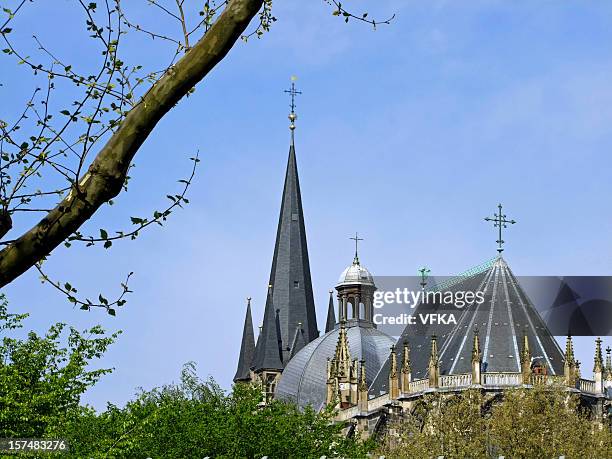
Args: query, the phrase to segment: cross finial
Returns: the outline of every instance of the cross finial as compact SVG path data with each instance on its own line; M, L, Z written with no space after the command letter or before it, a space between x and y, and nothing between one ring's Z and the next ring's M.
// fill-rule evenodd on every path
M418 272L419 272L421 277L421 281L420 284L423 289L427 286L427 282L428 274L429 274L431 270L426 267L422 267Z
M364 240L363 238L359 238L358 233L356 232L354 237L348 238L355 241L355 256L353 262L353 264L359 264L358 253L358 242Z
M494 222L494 227L498 227L498 239L496 242L498 243L498 247L497 251L501 254L503 251L503 245L505 242L502 238L502 228L507 228L507 224L514 224L517 222L514 220L508 220L506 215L502 213L502 206L500 203L498 206L498 213L494 214L494 217L487 217L483 220Z
M288 117L290 121L290 128L292 135L292 141L293 139L293 132L295 129L295 121L297 118L295 111L296 106L295 103L295 95L301 95L303 92L296 90L295 86L295 82L298 78L295 76L291 76L291 85L290 89L283 91L286 93L290 94L291 98L291 103L290 105L291 111Z

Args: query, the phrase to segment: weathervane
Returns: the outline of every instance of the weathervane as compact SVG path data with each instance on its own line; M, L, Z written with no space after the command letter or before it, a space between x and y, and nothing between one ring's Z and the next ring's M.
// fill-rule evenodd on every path
M422 267L418 272L419 272L421 277L421 281L420 284L423 289L427 286L427 282L428 274L429 274L431 270L426 267Z
M358 253L358 242L364 240L363 238L359 238L358 233L356 232L354 237L348 238L355 241L355 255L353 263L355 264L359 264Z
M501 254L504 250L502 246L505 242L502 238L502 228L507 228L507 224L514 224L517 222L514 220L507 220L506 215L502 213L502 206L500 203L498 206L498 213L494 214L494 218L487 217L483 220L494 222L494 227L499 228L497 244L498 242L498 247L497 251Z
M295 87L295 82L298 78L295 76L291 76L291 85L290 89L283 91L291 95L291 103L290 105L291 111L288 117L291 123L290 125L290 129L292 133L293 138L293 132L295 129L295 120L297 119L297 115L295 113L295 107L296 109L295 100L295 95L301 95L302 93L301 91L297 91Z

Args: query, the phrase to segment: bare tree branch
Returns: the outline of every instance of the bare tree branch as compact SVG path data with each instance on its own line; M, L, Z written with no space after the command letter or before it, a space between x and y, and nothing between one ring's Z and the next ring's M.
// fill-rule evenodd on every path
M119 194L125 182L130 165L136 153L162 117L221 61L244 32L252 19L261 8L264 0L232 0L202 38L173 66L169 68L130 111L98 154L80 181L73 184L70 193L38 223L0 252L0 287L9 283L45 257L72 234L95 213L98 208ZM93 33L100 33L97 28Z

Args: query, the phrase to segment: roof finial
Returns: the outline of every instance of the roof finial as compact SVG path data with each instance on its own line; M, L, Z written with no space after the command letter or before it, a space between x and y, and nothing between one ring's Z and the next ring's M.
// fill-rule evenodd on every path
M354 237L348 238L355 241L355 256L353 262L353 264L357 265L361 264L359 263L358 252L358 242L364 240L363 238L359 238L358 233L356 232Z
M421 279L421 280L420 284L423 290L424 290L427 285L427 282L428 274L432 271L426 267L423 267L417 271L420 273Z
M295 87L295 82L298 78L295 76L291 76L291 85L290 89L283 91L291 95L291 103L290 105L291 111L288 117L290 121L290 126L289 126L291 133L291 144L294 145L294 139L295 121L297 118L295 111L296 106L295 103L295 95L301 95L302 93L301 91L297 91Z
M501 254L504 250L502 246L505 242L502 238L502 228L507 228L507 224L514 224L517 222L513 220L507 220L506 215L502 213L502 206L501 202L498 206L498 213L494 214L494 217L487 217L483 220L488 221L494 221L494 227L499 228L497 244L498 242L498 253Z

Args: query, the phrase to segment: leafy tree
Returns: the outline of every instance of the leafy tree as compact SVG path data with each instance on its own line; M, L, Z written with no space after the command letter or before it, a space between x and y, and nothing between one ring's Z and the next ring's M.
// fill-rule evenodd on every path
M22 65L15 68L33 74L37 82L32 94L12 118L0 119L0 247L0 288L33 267L39 270L44 279L84 309L98 306L114 312L113 306L125 303L123 296L112 302L101 296L98 301L77 298L75 289L62 282L52 281L43 270L42 262L60 244L100 245L109 250L117 239L138 237L140 231L154 224L162 224L173 210L188 202L185 196L195 170L188 179L181 180L184 186L180 192L167 195L169 205L146 216L131 216L131 228L114 230L102 228L92 234L83 234L79 228L104 205L113 203L113 199L127 187L134 157L162 118L222 61L238 40L262 36L276 19L272 14L272 0L206 0L190 3L183 0L143 0L140 5L148 5L160 15L147 23L133 17L134 2L111 0L100 2L75 1L74 5L81 13L86 31L86 40L75 37L64 40L82 47L89 45L90 56L97 56L99 62L92 66L91 61L70 63L63 60L61 50L50 49L34 34L35 50L30 50L22 40L14 39L14 28L27 28L16 19L25 9L34 8L32 0L8 0L1 5L0 34L5 59ZM124 55L124 42L127 33L144 36L159 45L153 52L161 59L148 69ZM375 25L379 23L365 14L353 15L336 0L324 1L333 7L333 14L348 22L350 18ZM29 219L14 227L16 216L40 215L40 220L28 229ZM29 20L34 27L29 35L37 33L36 21L47 21L46 16ZM252 29L247 27L256 16Z
M487 456L486 422L482 412L483 398L480 391L474 390L449 395L440 393L429 394L416 403L410 414L394 423L383 442L381 452L389 457L431 458L441 456L449 458L478 458Z
M569 458L593 457L597 458L612 457L612 436L608 426L602 426L589 420L589 412L581 406L579 398L575 395L570 395L561 387L552 388L537 384L532 390L519 389L508 391L504 396L504 402L493 407L490 425L491 441L499 455L520 458L543 457L557 457L563 455Z
M415 406L410 415L392 425L381 446L380 452L388 457L428 458L442 456L446 458L483 458L504 456L515 458L558 457L562 455L568 458L612 458L612 434L607 426L601 425L591 419L588 412L580 406L580 399L574 394L570 394L562 387L538 385L532 388L523 388L505 391L500 397L489 398L476 391L468 391L457 394L434 394L427 396Z
M193 365L189 364L184 367L180 383L141 393L123 409L110 405L105 412L98 414L89 409L76 414L57 431L57 435L67 438L75 457L146 457L183 458L187 457L246 458L276 457L308 458L326 455L330 457L364 457L373 443L342 437L339 432L344 426L330 424L332 412L328 411L320 414L308 409L303 412L293 405L275 401L263 406L261 390L253 385L237 384L228 395L212 380L202 382L196 377Z
M82 394L91 387L105 374L109 373L111 369L90 369L89 366L93 359L100 358L118 334L105 336L103 328L96 326L81 333L73 328L67 330L65 324L59 323L52 326L43 337L29 331L26 339L19 339L8 336L12 332L22 327L22 321L29 315L25 314L12 314L7 311L7 304L4 296L0 295L0 331L2 338L0 345L0 437L45 437L51 427L62 423L69 414L80 410L79 405Z

